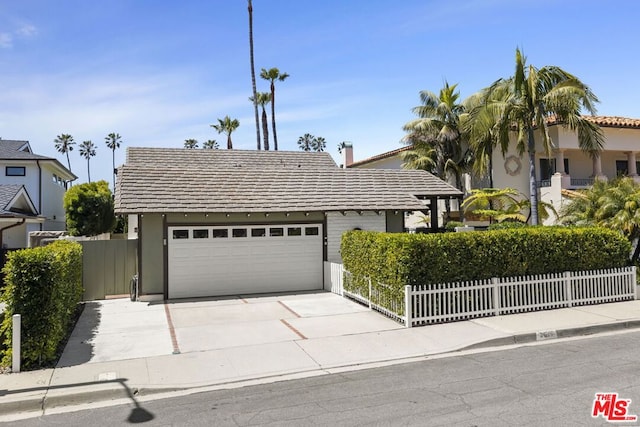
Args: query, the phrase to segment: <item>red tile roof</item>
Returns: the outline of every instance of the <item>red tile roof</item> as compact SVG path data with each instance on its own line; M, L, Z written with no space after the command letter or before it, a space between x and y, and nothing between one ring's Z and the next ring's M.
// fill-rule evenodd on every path
M411 149L412 145L407 146L403 147L387 152L376 155L353 163L347 166L349 168L356 167L361 165L370 163L392 157L398 154Z

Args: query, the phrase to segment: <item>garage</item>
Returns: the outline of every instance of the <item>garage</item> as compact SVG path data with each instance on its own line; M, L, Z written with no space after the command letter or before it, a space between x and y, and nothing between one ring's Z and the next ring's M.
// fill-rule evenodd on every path
M322 224L262 224L264 225L194 226L168 226L168 298L177 298L232 295L313 290L323 289L323 237Z

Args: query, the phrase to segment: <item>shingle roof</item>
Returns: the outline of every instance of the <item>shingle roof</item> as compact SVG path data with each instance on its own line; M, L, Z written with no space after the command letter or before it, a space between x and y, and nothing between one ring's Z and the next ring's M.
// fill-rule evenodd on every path
M187 212L285 212L363 210L424 210L424 204L415 196L461 196L461 192L443 181L424 171L341 169L335 166L330 168L285 167L259 168L241 167L221 168L197 162L198 167L173 166L155 167L150 165L128 164L119 168L115 199L116 211L120 213ZM258 158L267 153L255 151L254 155ZM296 153L311 157L312 153ZM202 157L211 155L203 152Z
M0 159L5 160L24 160L54 160L54 159L47 157L35 154L31 152L27 151L22 151L19 149L28 144L28 141L8 140L0 139Z
M265 169L296 168L333 168L338 167L330 155L324 152L278 151L230 150L191 149L173 148L152 148L130 147L127 150L127 164L147 166L151 165L224 167L257 168Z
M37 215L31 215L24 213L20 213L9 210L11 208L10 204L14 199L19 192L25 188L21 185L11 184L0 184L0 217L15 217L19 218L26 217L33 217ZM29 196L24 189L27 199Z

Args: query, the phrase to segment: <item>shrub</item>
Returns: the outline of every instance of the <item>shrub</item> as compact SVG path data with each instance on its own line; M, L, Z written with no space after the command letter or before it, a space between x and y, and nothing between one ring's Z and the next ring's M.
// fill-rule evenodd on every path
M488 230L494 230L511 229L529 227L528 223L524 223L519 221L502 221L502 222L490 224L488 227Z
M113 231L116 224L116 217L114 213L114 204L111 192L106 181L102 181L86 183L74 186L65 193L64 200L64 207L66 215L66 223L69 233L73 236L91 236Z
M458 227L464 227L465 225L464 223L457 221L450 221L445 224L445 229L447 232L451 232L455 231L455 228Z
M67 241L59 241L46 246L15 251L10 254L3 270L6 285L0 299L6 303L5 317L0 326L0 334L5 344L1 349L2 365L7 366L11 364L11 354L12 318L13 314L21 314L22 326L22 363L25 369L41 367L55 361L59 345L65 337L69 324L82 297L82 248L80 244Z
M397 234L357 231L343 234L341 252L345 269L352 273L354 279L352 283L356 287L366 285L361 277L368 276L374 280L396 287L411 285L438 283L570 271L579 271L621 267L627 264L631 245L622 235L608 229L593 228L526 227L515 229L462 233L426 234Z

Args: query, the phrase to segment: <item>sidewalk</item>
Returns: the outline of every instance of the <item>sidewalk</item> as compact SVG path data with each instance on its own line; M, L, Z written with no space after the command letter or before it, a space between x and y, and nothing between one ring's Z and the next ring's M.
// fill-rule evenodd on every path
M135 403L138 397L156 395L173 391L215 386L240 386L243 382L258 383L305 377L361 368L380 363L400 363L471 348L500 346L617 330L640 328L640 300L486 318L453 323L411 328L403 328L338 336L307 337L298 340L182 353L113 361L81 364L75 366L5 375L0 375L0 421L41 414L59 407L126 398Z

